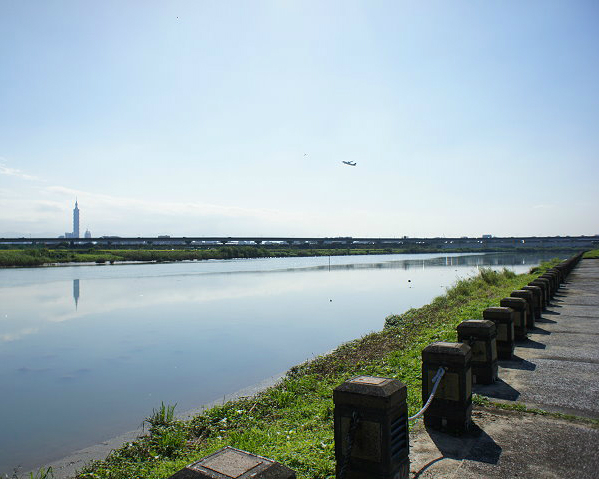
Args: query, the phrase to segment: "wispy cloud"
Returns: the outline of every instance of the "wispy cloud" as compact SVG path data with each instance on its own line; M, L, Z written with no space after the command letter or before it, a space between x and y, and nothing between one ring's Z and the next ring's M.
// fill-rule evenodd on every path
M58 186L51 186L44 189L49 193L61 195L70 198L77 197L80 203L85 202L91 205L110 209L114 212L121 210L146 212L154 215L206 216L235 217L247 217L269 219L280 216L281 212L274 209L246 208L234 206L227 206L196 202L166 202L140 199L121 196L116 196L94 193Z
M7 167L5 163L5 159L0 157L0 174L3 175L16 177L27 180L32 181L42 181L41 179L35 176L26 174L20 170L13 168Z
M27 328L20 330L13 333L8 333L0 335L0 341L5 342L11 342L16 341L22 338L27 335L33 334L38 332L40 330L37 328Z

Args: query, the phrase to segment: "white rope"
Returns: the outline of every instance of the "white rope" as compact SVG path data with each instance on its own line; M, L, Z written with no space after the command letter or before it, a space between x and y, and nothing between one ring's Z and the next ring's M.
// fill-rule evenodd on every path
M408 418L409 421L414 420L420 417L428 408L433 399L439 384L446 370L444 367L439 367L439 368L436 374L433 378L433 387L430 395L426 403L420 411L413 416Z

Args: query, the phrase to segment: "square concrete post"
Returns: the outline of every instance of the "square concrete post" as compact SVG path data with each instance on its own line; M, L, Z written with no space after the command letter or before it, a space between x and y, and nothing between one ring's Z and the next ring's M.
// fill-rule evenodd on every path
M446 371L440 382L434 398L424 415L425 425L435 429L455 433L461 433L466 431L470 428L472 407L472 378L471 361L472 355L471 348L463 343L436 342L426 347L422 352L422 399L424 404L428 399L433 387L433 379L437 373L439 367L445 367Z
M544 307L548 306L551 298L551 288L549 279L539 277L533 281L530 282L529 285L541 287L543 289L544 299Z
M458 341L467 344L471 347L472 357L471 363L472 371L472 380L474 384L491 384L496 381L498 371L496 338L497 336L495 323L488 320L467 320L457 325Z
M557 273L548 271L540 276L539 278L549 279L550 283L550 293L551 297L553 297L557 291L559 286L558 282Z
M527 310L528 306L525 299L514 297L507 298L500 299L500 307L508 307L514 310L514 330L515 338L521 340L527 338Z
M542 294L543 296L542 289L538 286L532 286L528 285L523 287L520 289L530 291L533 293L534 309L534 313L535 319L540 319L543 307L542 304Z
M558 278L558 289L564 281L564 279L563 272L558 269L554 267L554 268L549 269L548 272L551 272L556 273L556 274Z
M483 312L483 318L494 322L497 329L497 341L498 359L512 359L513 353L515 347L514 322L515 311L508 307L492 307L490 308L486 308Z
M334 389L333 396L335 406L334 417L334 425L336 468L336 477L346 479L409 479L409 441L407 416L407 390L406 385L395 379L366 376L360 376L349 380Z
M532 330L535 326L535 307L534 296L532 291L524 290L515 290L509 295L512 297L521 298L525 300L527 304L526 327L527 330Z
M198 461L191 464L172 475L167 479L227 479L231 478L240 479L295 479L296 475L294 471L272 460L228 446Z

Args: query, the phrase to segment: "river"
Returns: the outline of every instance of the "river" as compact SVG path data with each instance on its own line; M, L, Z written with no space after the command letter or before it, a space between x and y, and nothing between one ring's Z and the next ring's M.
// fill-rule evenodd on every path
M366 333L382 328L386 316L428 303L458 279L474 275L480 266L507 267L519 273L556 254L444 254L295 258L275 258L157 264L68 266L37 268L0 269L0 474L20 465L25 471L137 427L160 403L177 404L177 411L190 410L260 381Z

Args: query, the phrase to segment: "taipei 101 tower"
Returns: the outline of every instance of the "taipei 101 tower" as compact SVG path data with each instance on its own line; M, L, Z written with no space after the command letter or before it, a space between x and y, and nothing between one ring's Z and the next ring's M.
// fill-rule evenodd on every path
M73 230L72 237L75 238L79 238L80 236L79 216L79 212L78 203L76 199L75 207L73 211Z

